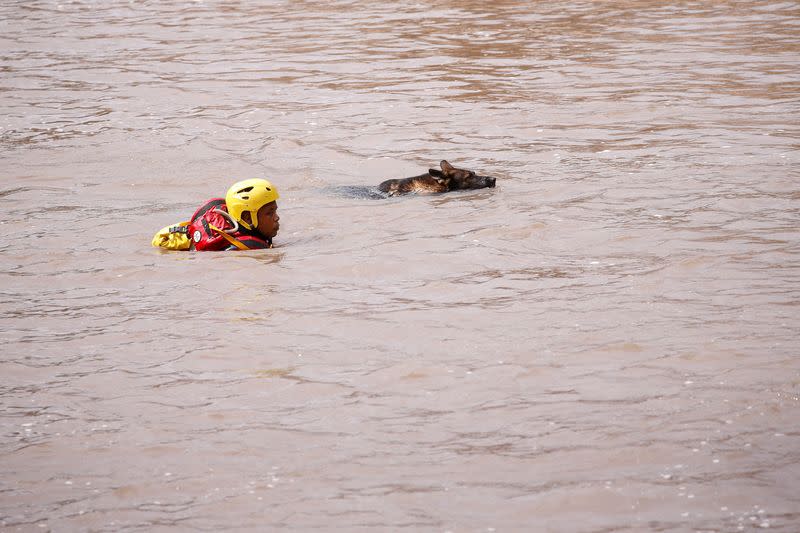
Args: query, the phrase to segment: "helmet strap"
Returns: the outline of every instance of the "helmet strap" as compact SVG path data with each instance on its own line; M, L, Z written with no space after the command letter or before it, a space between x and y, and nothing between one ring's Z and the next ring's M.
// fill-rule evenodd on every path
M243 211L242 216L239 222L241 226L250 231L254 231L257 226L257 216L254 221L252 211ZM247 219L250 220L245 220L244 214L247 214Z

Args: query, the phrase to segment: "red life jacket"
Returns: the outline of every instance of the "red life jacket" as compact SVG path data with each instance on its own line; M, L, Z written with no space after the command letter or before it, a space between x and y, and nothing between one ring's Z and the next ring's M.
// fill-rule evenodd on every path
M186 230L188 236L192 242L190 249L201 251L215 251L231 249L263 249L272 247L271 239L265 239L255 232L247 231L237 225L227 211L224 198L216 198L208 201L199 208L192 216Z

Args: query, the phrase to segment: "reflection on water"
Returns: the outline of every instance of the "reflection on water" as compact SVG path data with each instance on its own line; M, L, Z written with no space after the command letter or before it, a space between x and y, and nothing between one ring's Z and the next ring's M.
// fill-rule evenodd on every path
M9 530L292 529L504 531L691 531L796 530L798 522L798 271L798 8L792 3L502 2L60 2L41 0L0 5L0 99L2 335L0 526ZM164 253L148 247L154 230L189 216L205 199L223 194L230 182L266 175L280 187L281 230L273 250L239 254ZM442 160L497 177L497 189L386 199L374 189L384 179L417 175Z

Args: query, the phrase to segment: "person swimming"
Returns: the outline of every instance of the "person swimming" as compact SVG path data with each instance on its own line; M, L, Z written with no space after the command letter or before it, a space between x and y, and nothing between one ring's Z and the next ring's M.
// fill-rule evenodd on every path
M153 246L168 249L206 251L264 249L273 247L272 239L276 236L280 228L277 201L280 197L277 190L268 180L257 178L237 182L228 189L225 198L214 198L206 202L196 210L189 221L166 227L156 233L152 241Z

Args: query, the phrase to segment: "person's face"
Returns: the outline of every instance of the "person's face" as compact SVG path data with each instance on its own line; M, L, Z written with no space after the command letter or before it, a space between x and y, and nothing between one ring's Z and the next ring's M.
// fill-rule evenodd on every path
M263 237L271 239L277 235L279 228L279 221L280 219L277 213L278 208L277 203L273 201L261 207L257 213L257 225L256 229Z

